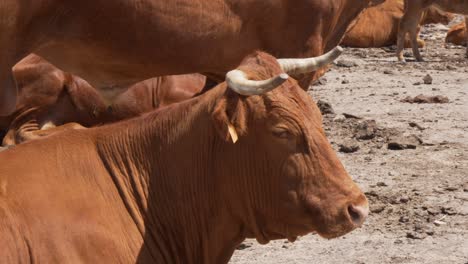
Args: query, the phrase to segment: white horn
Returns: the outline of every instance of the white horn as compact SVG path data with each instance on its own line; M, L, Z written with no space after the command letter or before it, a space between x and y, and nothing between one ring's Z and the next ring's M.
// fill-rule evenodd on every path
M272 90L276 88L282 84L289 78L288 74L284 73L272 78L265 80L260 81L248 80L245 75L245 73L239 70L231 70L226 75L226 81L229 87L236 92L242 95L248 96L253 95L259 95L267 92Z
M302 74L311 72L319 69L327 65L332 62L337 58L338 58L343 51L343 47L337 46L332 50L327 53L317 57L301 59L279 59L277 60L284 72L294 75L295 74Z

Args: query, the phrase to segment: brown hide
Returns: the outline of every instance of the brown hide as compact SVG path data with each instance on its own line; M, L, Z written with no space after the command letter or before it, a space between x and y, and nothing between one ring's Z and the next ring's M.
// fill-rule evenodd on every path
M64 0L40 0L29 2L13 0L2 0L0 6L0 13L8 17L0 22L0 116L5 116L14 110L17 95L10 69L21 59L33 51L59 68L83 78L99 91L109 103L132 84L157 76L201 72L223 77L226 71L235 68L246 55L255 50L264 50L282 58L295 57L312 57L320 55L338 45L348 26L369 5L383 2L384 0L292 0L272 1L232 0L183 0L177 1L137 0L84 0L78 1ZM303 76L302 87L306 89L314 75Z
M291 240L314 231L327 238L343 235L361 225L368 211L367 199L345 170L325 136L319 109L309 95L299 87L295 80L289 79L277 89L264 95L245 97L234 93L223 83L202 95L181 103L168 106L134 119L100 127L57 134L13 147L0 153L0 259L5 263L226 263L239 243L247 237L255 238L263 244L273 239L287 238ZM255 53L239 66L250 79L258 80L273 77L281 72L276 59L264 53ZM227 135L226 128L231 123L239 134L239 141L234 145Z
M355 25L347 32L342 42L342 45L353 47L365 48L370 47L381 47L393 45L397 43L397 35L399 24L404 12L404 5L403 0L387 0L384 4L369 8L362 13L356 21ZM442 12L431 6L425 11L421 20L418 26L431 23L439 23L448 24L453 18L453 14ZM424 41L419 39L418 40L418 47L424 47ZM411 47L407 38L405 42L405 47Z
M422 61L423 59L417 46L417 25L420 20L425 9L432 5L447 12L462 14L468 15L468 1L464 0L405 0L405 12L400 24L398 35L397 51L396 54L399 61L404 61L403 54L405 36L408 32L410 39L413 53L417 61ZM465 54L468 56L468 47Z
M202 91L206 81L206 77L200 74L187 74L185 75L165 76L150 79L136 84L131 87L125 92L117 97L113 103L109 108L109 121L115 121L130 118L153 110L165 106L191 98Z
M94 126L104 123L130 118L166 105L188 99L201 91L205 83L205 77L197 74L187 75L158 77L141 82L131 87L117 98L114 105L109 108L113 111L108 111L101 97L88 83L77 77L63 72L38 56L30 55L15 66L13 70L19 89L18 101L15 112L11 115L0 119L0 127L6 134L3 140L3 145L13 145L61 131L63 129L80 128L79 124L86 127ZM60 127L68 123L75 123L64 127Z
M466 22L461 22L451 27L447 33L445 41L448 43L451 43L457 45L461 45L466 46L467 44L467 39L468 39L466 31Z
M18 63L13 69L19 92L16 110L9 116L7 121L0 125L7 132L3 140L3 145L13 145L48 134L44 131L37 134L38 130L50 128L72 122L78 123L84 126L90 126L98 124L105 116L106 108L98 93L86 82L79 78L63 72L41 58L35 55L30 55ZM51 133L58 129L55 128L47 132ZM73 126L69 125L67 129Z

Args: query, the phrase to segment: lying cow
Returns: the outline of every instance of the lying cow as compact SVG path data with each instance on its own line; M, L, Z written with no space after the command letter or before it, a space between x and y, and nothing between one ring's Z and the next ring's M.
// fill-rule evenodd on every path
M76 76L63 72L38 56L30 55L24 59L12 69L19 88L18 101L15 112L11 115L0 119L0 129L4 130L6 135L3 140L3 145L14 145L64 130L88 127L129 118L173 103L188 99L201 91L205 84L205 77L198 74L160 77L147 80L136 84L124 93L118 96L114 104L108 109L101 97L88 83Z
M468 22L468 17L465 17L465 21L457 24L451 27L447 33L446 40L445 38L446 43L451 43L457 45L467 46L468 40L467 28Z
M374 47L381 47L393 45L397 43L397 35L399 24L404 12L404 4L403 0L387 0L385 3L368 9L361 14L354 25L346 34L341 44L346 46L363 48ZM424 11L421 20L418 25L418 32L421 25L433 23L440 23L447 24L455 17L449 13L443 12L432 6ZM417 41L419 47L424 47L424 41L418 38ZM405 39L405 47L410 47L408 39Z
M351 22L366 8L383 0L316 0L302 1L288 0L281 3L274 1L200 0L163 1L157 0L122 0L106 1L84 0L79 1L63 0L38 0L32 1L2 0L0 7L0 85L0 116L5 116L14 111L16 103L16 90L10 68L30 53L36 53L59 68L85 79L103 95L107 104L111 103L117 95L135 83L158 76L202 72L222 80L229 69L235 68L246 55L256 50L264 50L280 57L302 58L320 55L330 50L339 43ZM295 73L302 78L302 86L306 89L314 75Z
M413 53L417 61L424 61L419 51L417 44L417 24L421 17L424 10L431 5L448 12L468 15L468 0L405 0L405 13L401 21L398 34L397 55L399 61L404 61L403 52L404 44L404 40L406 33L409 33ZM466 55L468 56L468 49L467 47Z
M362 225L368 212L368 204L364 195L344 169L325 136L318 107L296 81L287 77L274 57L258 52L243 61L238 69L228 73L226 82L194 99L166 107L141 117L111 125L59 134L13 147L0 153L0 259L7 263L227 263L238 244L246 238L255 238L261 243L287 238L292 241L311 232L330 238L341 236Z

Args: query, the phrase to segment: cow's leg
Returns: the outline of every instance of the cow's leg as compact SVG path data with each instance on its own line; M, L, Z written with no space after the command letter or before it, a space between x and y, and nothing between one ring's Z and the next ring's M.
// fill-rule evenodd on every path
M414 27L412 24L409 30L409 33L413 54L415 57L417 61L423 61L423 59L421 55L419 50L418 39L418 33L419 31L416 24ZM419 21L422 15L422 12L421 12L416 21Z
M11 114L15 110L17 90L12 72L12 68L16 62L15 61L16 54L18 47L16 40L18 36L17 28L16 28L18 16L18 7L15 1L0 1L0 77L0 116L6 116Z
M17 89L15 81L12 72L12 68L14 64L13 60L2 60L0 63L0 116L7 116L13 113L15 109L16 105ZM4 55L4 52L0 51L0 56Z
M468 16L465 16L465 36L466 52L466 58L468 58Z
M401 20L399 25L397 45L397 50L396 54L399 61L405 61L403 56L403 52L406 33L409 33L410 41L412 47L413 53L417 61L423 61L422 57L419 51L417 38L418 36L418 25L423 13L424 9L421 3L417 1L411 1L405 0L405 12Z

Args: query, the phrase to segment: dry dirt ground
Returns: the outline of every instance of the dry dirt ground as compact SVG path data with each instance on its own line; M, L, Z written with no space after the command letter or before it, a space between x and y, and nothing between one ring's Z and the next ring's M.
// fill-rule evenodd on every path
M370 202L371 213L364 227L338 239L326 240L314 235L304 236L294 243L275 241L263 246L252 240L245 241L235 253L230 263L445 263L468 264L468 59L464 58L465 49L461 47L445 47L444 40L446 27L438 25L430 25L423 30L423 37L428 43L423 54L427 62L419 63L411 61L405 64L397 63L392 49L347 49L341 59L310 92L315 99L329 103L335 114L325 114L324 125L331 141L348 171L366 193ZM408 96L414 97L420 94L431 96L441 95L448 98L449 102L424 104L400 102ZM432 78L432 84L425 84L423 79L428 73ZM394 148L407 148L402 150L393 150L388 148Z

